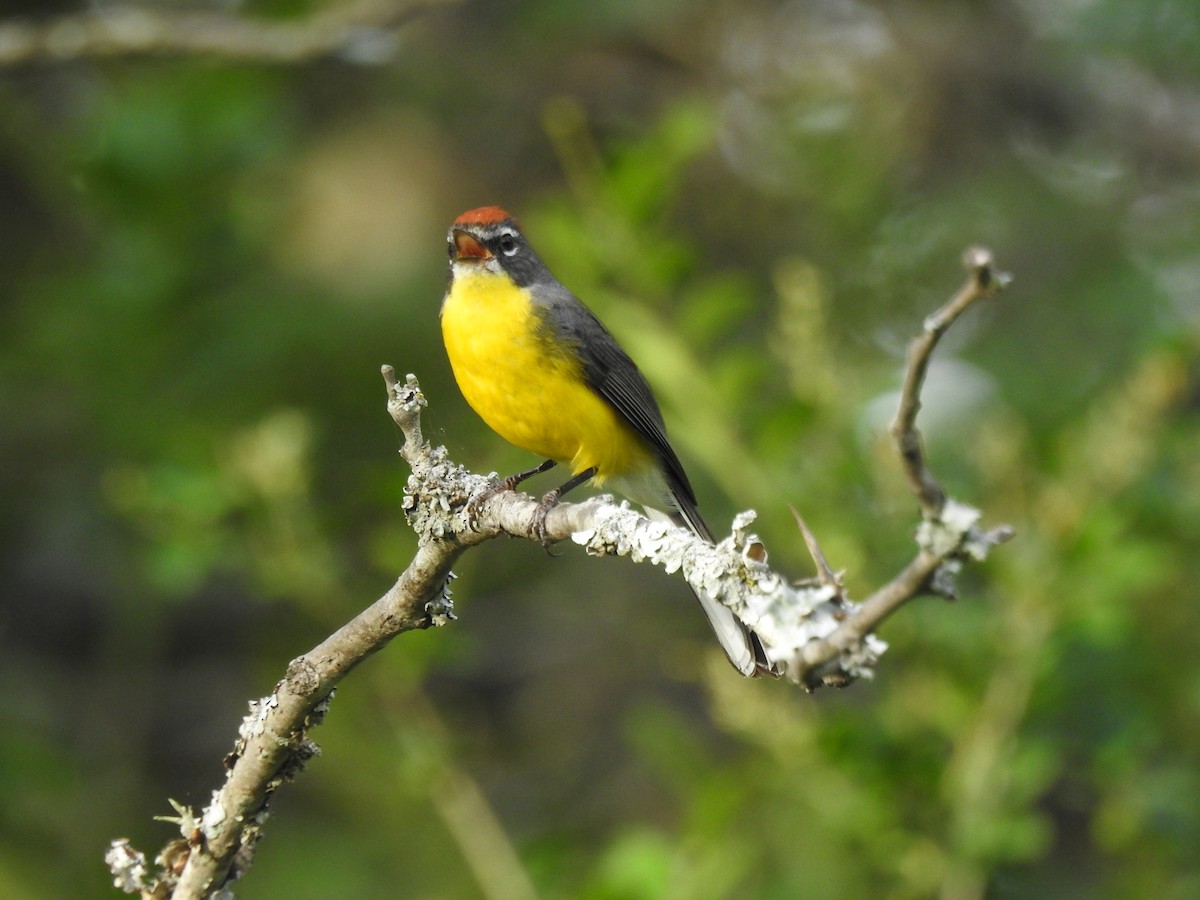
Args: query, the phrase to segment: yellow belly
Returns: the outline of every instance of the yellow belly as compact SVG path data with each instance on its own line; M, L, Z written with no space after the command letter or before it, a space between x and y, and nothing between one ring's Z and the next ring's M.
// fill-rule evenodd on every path
M443 304L441 316L443 337L455 378L467 402L492 429L516 446L569 467L574 475L593 466L598 470L594 482L599 485L606 478L640 470L653 463L653 456L643 441L584 380L581 363L568 353L556 351L536 329L536 322L524 292L506 276L482 272L457 276Z

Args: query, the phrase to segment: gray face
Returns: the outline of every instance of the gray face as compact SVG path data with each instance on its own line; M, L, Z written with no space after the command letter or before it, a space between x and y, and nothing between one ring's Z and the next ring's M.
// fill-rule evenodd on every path
M486 225L474 224L452 227L448 234L448 251L452 267L456 272L470 270L480 266L492 273L506 272L518 286L526 286L547 277L543 264L510 219L498 223Z

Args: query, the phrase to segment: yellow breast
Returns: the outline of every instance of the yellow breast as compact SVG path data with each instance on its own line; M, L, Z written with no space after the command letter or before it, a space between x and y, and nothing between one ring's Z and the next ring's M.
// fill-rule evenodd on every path
M653 463L653 456L643 441L585 381L581 363L570 348L556 347L539 327L527 293L504 275L482 272L457 275L443 303L441 318L444 341L455 378L467 402L488 425L509 442L536 455L565 464L574 474L596 466L596 485L606 478L638 471Z

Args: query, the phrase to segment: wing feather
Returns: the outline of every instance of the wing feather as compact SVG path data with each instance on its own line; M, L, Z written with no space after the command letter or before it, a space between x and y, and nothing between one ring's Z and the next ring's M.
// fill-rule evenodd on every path
M581 360L586 381L650 446L661 461L663 473L678 513L691 529L711 542L714 537L697 510L695 494L679 459L669 441L661 411L643 374L604 325L587 307L565 288L556 283L536 285L545 325L554 331L557 338L572 344Z
M714 544L713 534L698 512L694 492L679 460L668 440L661 411L644 376L607 329L585 305L557 282L538 283L535 290L546 327L553 330L555 339L573 346L582 362L585 380L652 448L661 462L660 471L670 496L666 498L675 509L660 511L676 522L690 527L697 535ZM746 677L756 677L763 672L776 676L781 672L768 659L758 636L718 599L693 589L730 661Z

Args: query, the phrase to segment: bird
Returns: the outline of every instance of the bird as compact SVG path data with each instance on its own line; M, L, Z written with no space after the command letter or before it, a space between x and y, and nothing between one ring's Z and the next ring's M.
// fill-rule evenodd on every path
M529 478L560 464L572 473L565 483L544 495L535 514L534 531L545 540L545 516L567 492L587 482L596 487L610 485L621 494L715 544L713 534L698 511L695 494L677 454L669 442L662 413L643 374L596 315L556 279L531 246L513 215L499 206L485 206L462 213L448 229L449 283L440 311L442 336L455 379L466 401L491 429L510 443L545 460L540 465L498 481L479 498L512 489ZM756 634L719 600L694 590L731 664L744 675L777 674Z

